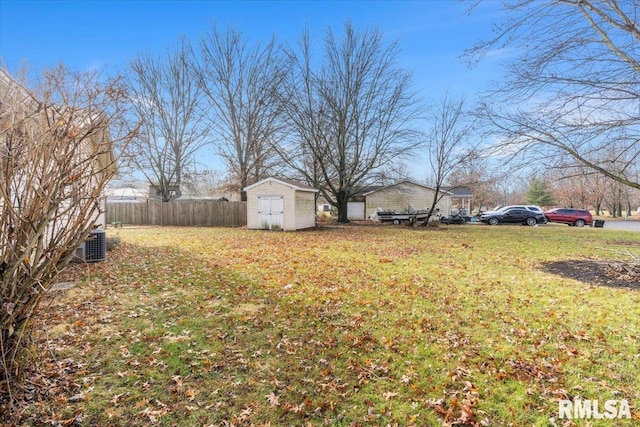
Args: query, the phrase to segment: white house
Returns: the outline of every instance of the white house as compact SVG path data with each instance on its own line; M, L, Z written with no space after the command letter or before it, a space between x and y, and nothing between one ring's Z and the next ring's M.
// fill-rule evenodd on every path
M102 147L111 147L110 135L106 128L96 127L96 131L77 144L79 149L72 154L77 157L78 165L75 170L91 188L96 177L111 176L115 170L114 154L112 150ZM55 119L58 126L70 117L68 121L72 126L59 126L67 131L72 138L90 123L97 122L103 119L103 113L86 110L78 109L62 105L64 106L56 106ZM31 109L40 102L23 86L12 78L4 69L0 68L0 92L11 102ZM18 187L28 185L23 183L34 168L41 167L36 164L26 164L14 171L14 175L2 184L9 187L14 186ZM94 228L105 228L104 203L104 192L99 197L91 199L100 206L93 219ZM49 117L40 116L31 118L24 126L41 126L44 120L53 120ZM66 207L74 205L74 195L70 195L62 203L58 211L70 210ZM83 165L84 157L91 160L92 164ZM34 191L34 189L27 187L23 191ZM73 191L73 186L69 185L69 191ZM59 222L55 227L63 227ZM69 177L71 183L75 177ZM66 216L60 213L60 219ZM70 216L67 221L74 220Z
M315 202L317 190L301 182L270 177L244 188L247 195L247 229L263 229L296 230L314 227L316 223L316 206Z
M450 187L444 187L444 189L451 194L451 203L453 210L462 215L469 215L471 212L471 203L473 195L472 190L470 186L462 185Z
M368 218L375 213L378 208L391 211L401 211L411 206L416 210L425 210L430 208L433 202L435 195L435 189L429 186L406 180L392 185L369 187L364 189L359 193L351 197L348 203L348 219L353 220L363 220ZM448 214L451 206L451 193L440 189L439 200L436 205L436 209L440 212Z

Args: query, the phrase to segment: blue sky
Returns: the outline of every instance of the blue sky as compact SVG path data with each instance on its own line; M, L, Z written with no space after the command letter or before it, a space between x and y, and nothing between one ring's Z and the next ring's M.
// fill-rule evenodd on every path
M471 16L464 13L469 4L456 1L171 1L114 0L108 1L32 1L0 0L0 55L5 67L14 73L24 61L36 72L61 62L75 70L100 69L104 67L110 73L122 68L139 52L162 52L183 36L195 43L214 21L220 27L233 26L255 41L265 40L274 35L283 43L294 43L307 25L313 37L319 41L326 26L339 29L344 21L349 19L359 28L378 26L388 40L399 40L401 52L400 65L413 72L417 90L426 98L437 100L447 91L472 99L498 75L497 59L486 60L473 69L467 68L459 58L462 51L480 40L489 37L493 23L500 17L498 1L483 2Z
M170 1L55 1L32 1L0 0L0 54L10 71L15 71L24 60L36 71L62 62L76 70L106 67L109 71L121 68L139 51L161 52L183 35L194 42L214 22L221 26L232 25L256 41L269 39L272 35L285 42L294 43L307 24L318 41L327 25L338 29L349 18L359 27L378 26L389 40L399 39L402 65L414 73L418 89L437 99L446 88L471 96L495 74L490 64L485 62L473 69L468 69L458 57L464 49L489 36L491 25L498 16L498 2L484 5L470 16L465 15L467 4L454 1Z

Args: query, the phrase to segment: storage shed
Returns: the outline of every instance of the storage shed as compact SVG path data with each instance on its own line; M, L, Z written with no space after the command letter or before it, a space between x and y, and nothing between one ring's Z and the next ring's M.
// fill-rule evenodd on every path
M314 227L316 223L316 205L315 201L318 190L298 181L270 177L244 188L247 196L247 229L267 229L296 230Z

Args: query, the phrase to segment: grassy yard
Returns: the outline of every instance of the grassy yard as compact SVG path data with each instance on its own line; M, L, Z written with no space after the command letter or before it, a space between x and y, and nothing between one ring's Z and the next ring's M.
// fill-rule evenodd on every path
M344 226L296 233L251 231L240 229L168 228L116 229L107 233L123 240L107 261L79 269L76 286L53 299L42 319L41 346L56 358L43 368L65 370L73 380L63 387L62 380L48 379L53 389L48 399L30 404L22 415L26 425L57 421L70 425L137 426L152 424L167 426L301 426L305 425L368 426L504 425L533 426L562 425L588 425L582 420L557 420L559 399L599 399L601 409L607 399L628 400L634 420L592 420L593 425L637 425L640 420L640 289L595 286L547 273L543 268L545 261L613 257L613 250L640 250L640 233L559 226L456 226L422 229Z

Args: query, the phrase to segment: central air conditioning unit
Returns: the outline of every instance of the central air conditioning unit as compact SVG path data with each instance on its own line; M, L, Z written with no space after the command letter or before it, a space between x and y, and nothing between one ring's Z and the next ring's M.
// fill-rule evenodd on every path
M91 232L87 238L76 250L75 256L78 261L91 262L106 261L106 238L105 231L97 229Z

